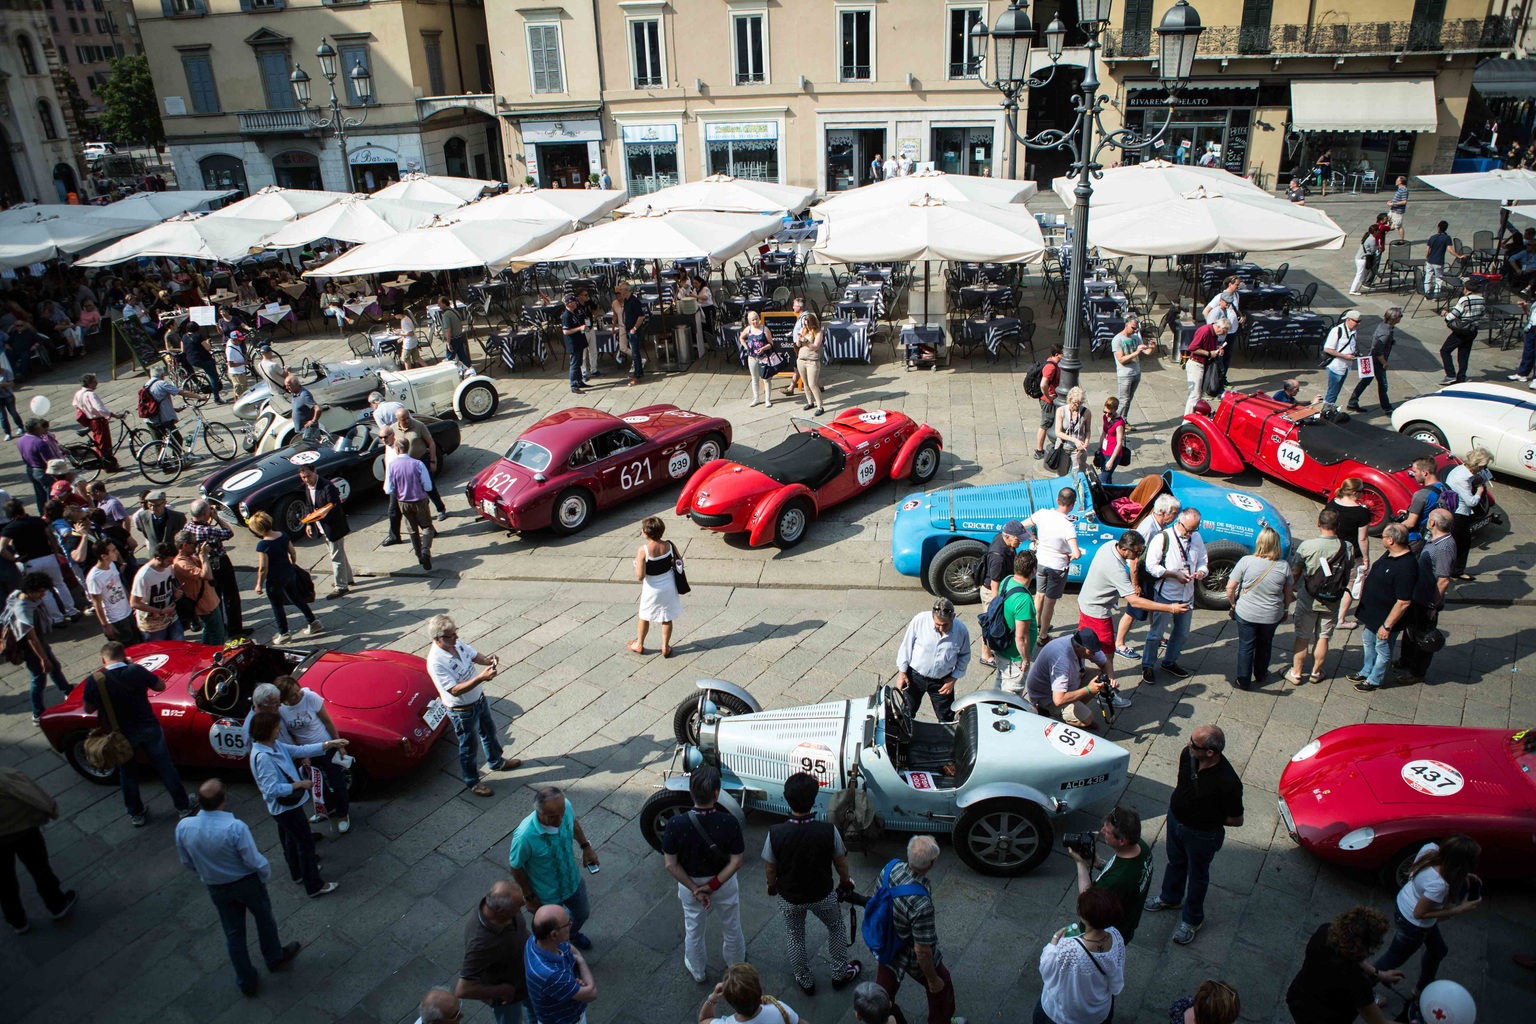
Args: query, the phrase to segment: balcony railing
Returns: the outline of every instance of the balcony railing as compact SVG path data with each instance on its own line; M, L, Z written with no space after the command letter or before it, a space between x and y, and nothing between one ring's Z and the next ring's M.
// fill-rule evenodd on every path
M1460 51L1493 51L1510 48L1516 38L1518 23L1513 18L1494 17L1437 22L1333 22L1311 25L1289 24L1265 26L1207 26L1199 39L1200 57L1255 55L1295 56ZM1157 54L1152 33L1111 30L1105 33L1104 55L1106 59L1143 58Z
M239 131L244 134L287 134L310 131L313 127L305 111L298 108L288 109L249 110L239 112Z
M948 77L952 80L978 77L980 70L980 59L971 59L963 62L950 62L948 66Z
M870 64L842 64L840 68L840 81L867 81L872 79L872 69Z

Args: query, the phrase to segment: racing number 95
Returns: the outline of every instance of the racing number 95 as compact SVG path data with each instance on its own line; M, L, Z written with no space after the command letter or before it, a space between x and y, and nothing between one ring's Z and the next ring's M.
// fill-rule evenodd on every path
M830 764L824 759L807 755L799 758L799 767L801 771L822 778L830 776Z
M1055 734L1057 742L1061 745L1067 747L1075 747L1082 737L1082 732L1068 727L1064 727Z

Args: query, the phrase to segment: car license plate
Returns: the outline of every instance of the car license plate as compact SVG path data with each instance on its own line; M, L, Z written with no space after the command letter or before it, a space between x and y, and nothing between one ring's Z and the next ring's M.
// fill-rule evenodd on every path
M498 507L496 503L488 498L481 501L481 510L487 516L493 518L498 518Z
M440 699L433 699L427 706L423 714L423 720L429 729L435 730L448 713Z

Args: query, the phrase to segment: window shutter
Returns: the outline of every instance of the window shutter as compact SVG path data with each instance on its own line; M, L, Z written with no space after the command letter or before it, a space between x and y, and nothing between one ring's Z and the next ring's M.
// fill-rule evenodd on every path
M240 9L244 12L248 12L253 10L253 0L240 0Z
M192 0L192 5L196 14L201 15L207 15L207 10L205 0Z
M168 18L175 16L174 0L161 0L162 12L163 16Z

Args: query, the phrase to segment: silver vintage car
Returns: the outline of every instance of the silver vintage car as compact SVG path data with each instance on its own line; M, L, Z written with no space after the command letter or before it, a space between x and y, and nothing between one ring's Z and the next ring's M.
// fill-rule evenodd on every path
M825 816L829 799L841 789L863 788L886 829L917 833L951 833L957 855L974 870L989 875L1021 875L1037 867L1049 854L1054 838L1053 820L1073 811L1107 814L1126 784L1129 753L1106 738L1035 714L1021 698L998 690L978 691L955 702L955 721L947 724L913 720L898 689L880 684L871 697L766 711L743 688L717 679L697 682L699 693L680 704L673 721L679 747L660 790L648 799L638 819L645 838L657 850L667 820L692 806L686 772L706 762L718 765L722 775L721 805L742 817L744 808L788 815L782 786L790 774L804 771L816 777L824 790L817 809Z

